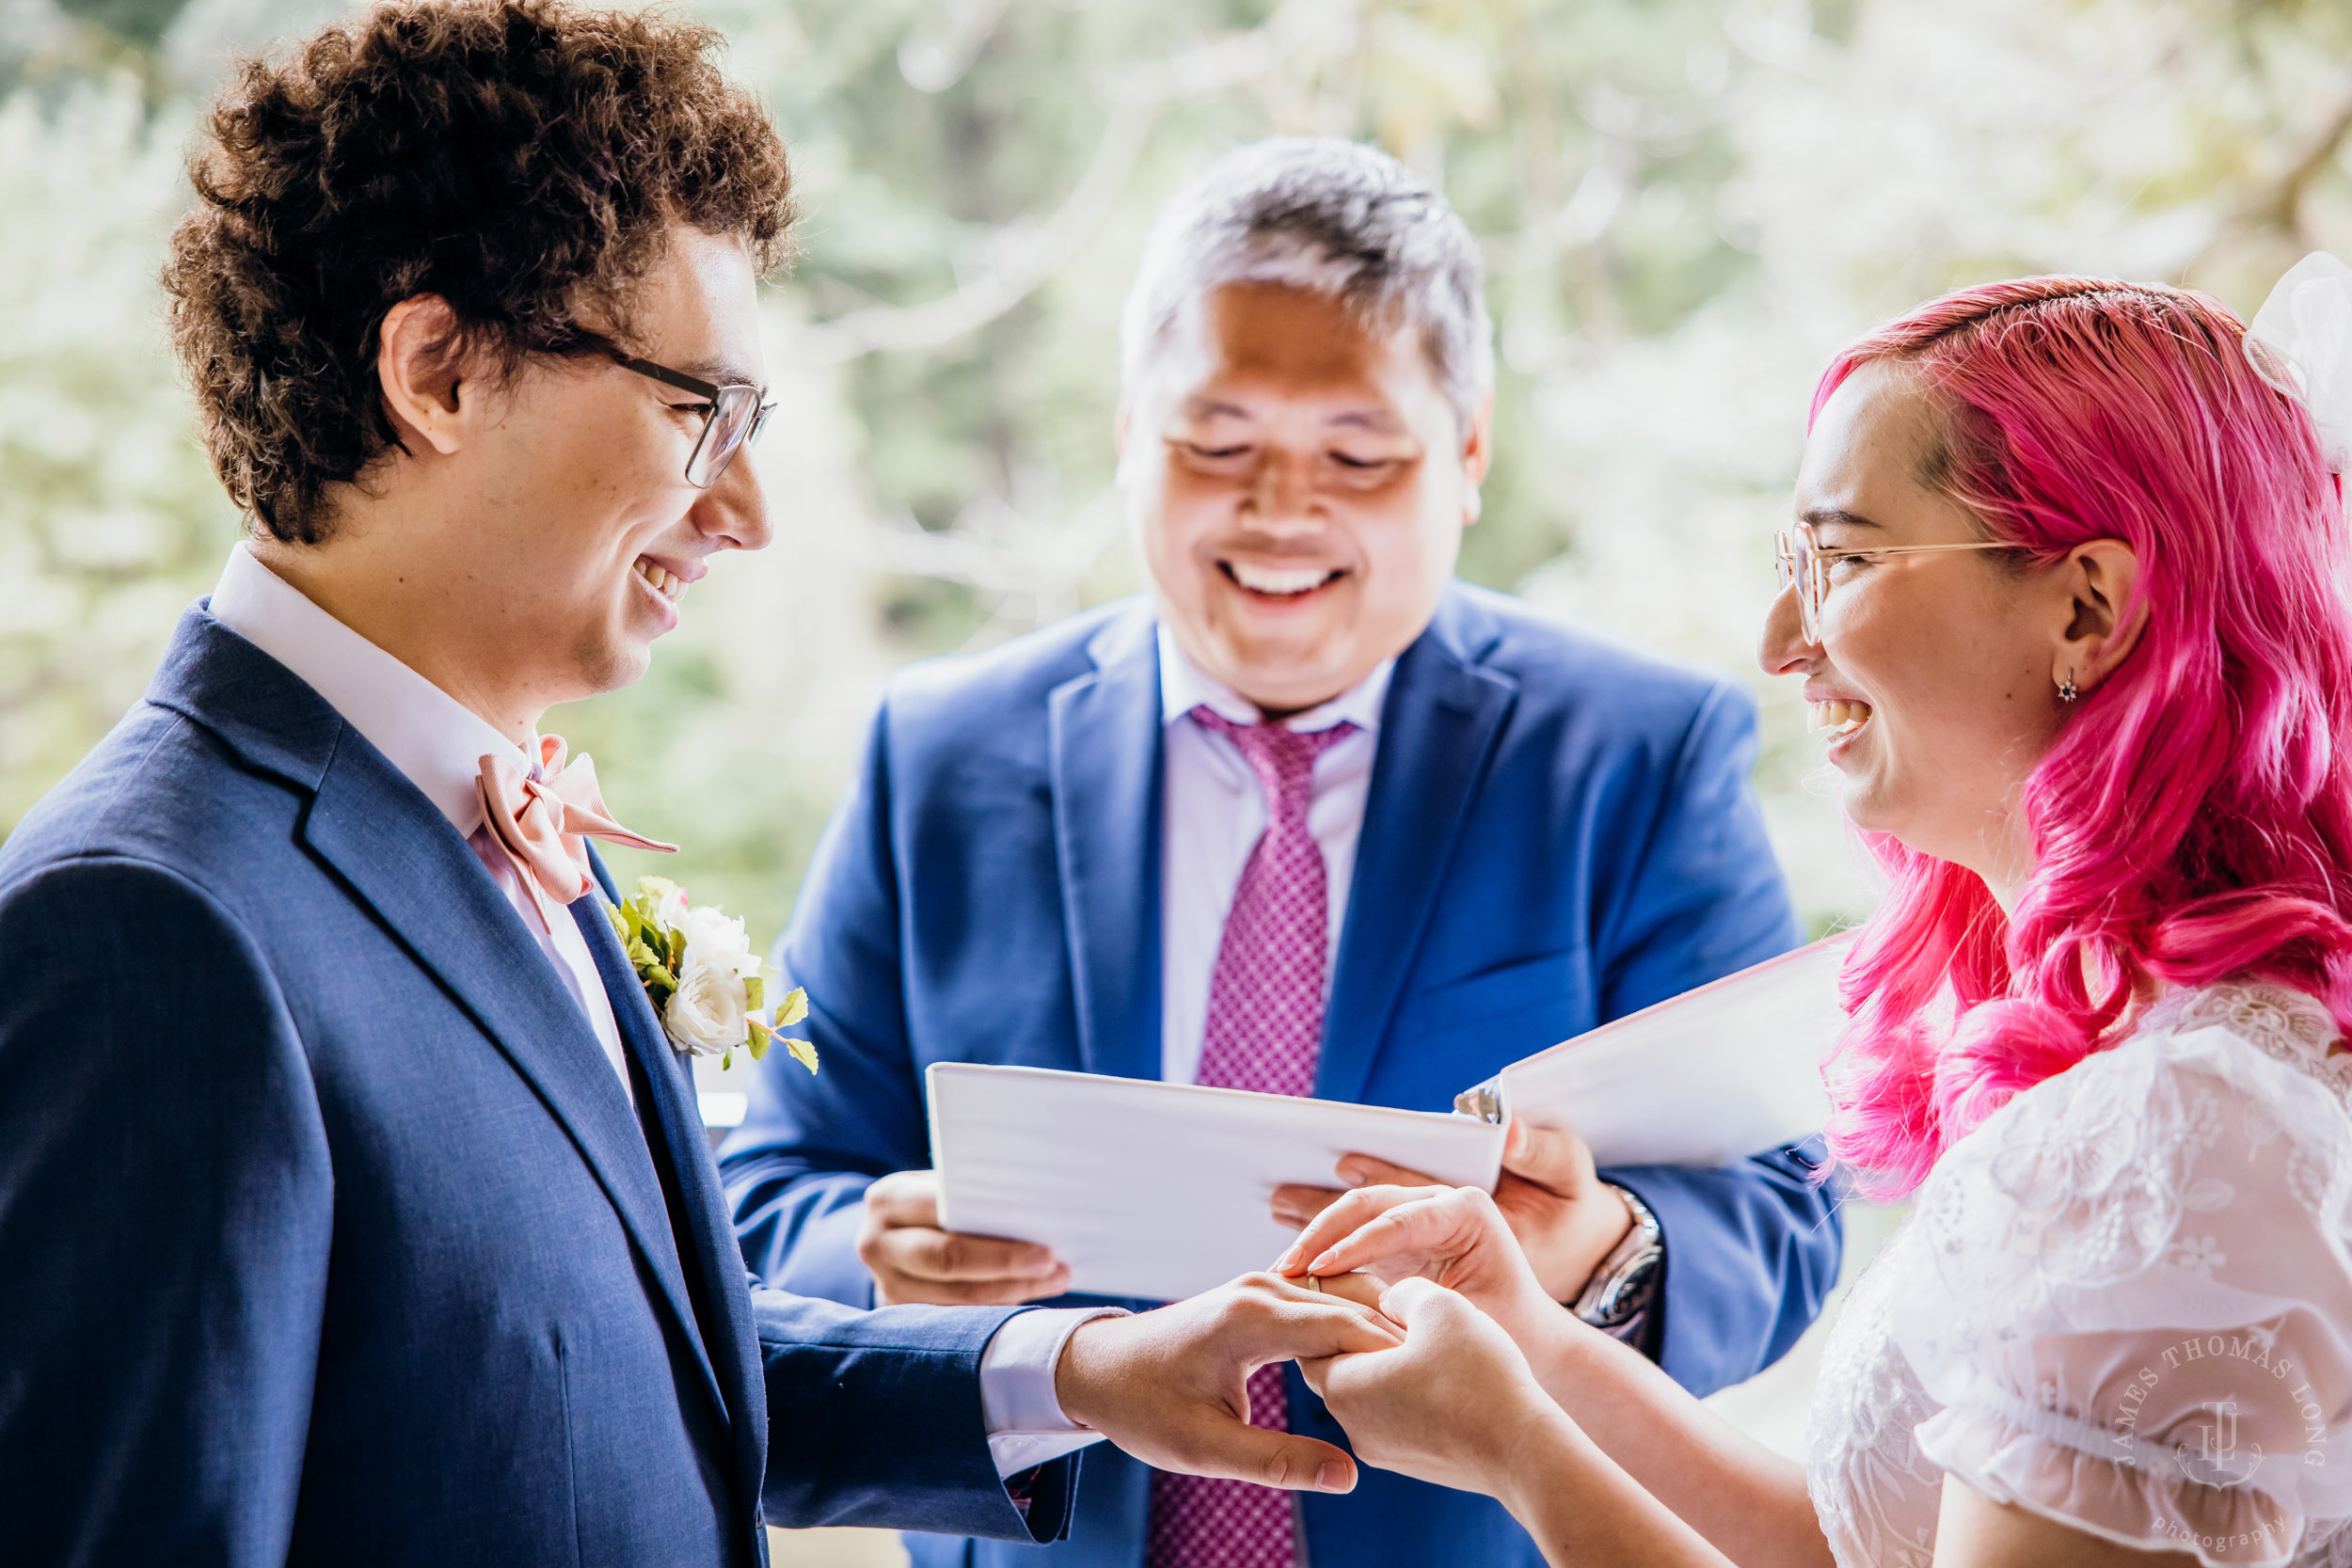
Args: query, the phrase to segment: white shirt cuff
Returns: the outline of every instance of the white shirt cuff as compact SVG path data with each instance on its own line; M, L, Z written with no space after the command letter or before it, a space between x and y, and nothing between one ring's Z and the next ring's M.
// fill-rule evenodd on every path
M985 1347L979 1368L980 1389L989 1445L999 1475L1009 1477L1100 1440L1101 1434L1074 1423L1063 1413L1055 1391L1055 1373L1069 1338L1078 1325L1101 1317L1125 1315L1121 1308L1028 1309L1005 1320Z

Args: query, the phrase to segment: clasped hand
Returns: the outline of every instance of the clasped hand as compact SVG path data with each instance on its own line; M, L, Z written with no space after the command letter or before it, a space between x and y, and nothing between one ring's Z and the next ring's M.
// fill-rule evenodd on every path
M1262 1366L1295 1358L1303 1366L1399 1347L1405 1337L1375 1307L1334 1294L1311 1291L1270 1274L1257 1274L1184 1301L1140 1314L1092 1320L1073 1332L1056 1373L1056 1391L1065 1415L1157 1468L1290 1488L1346 1493L1355 1483L1355 1463L1344 1450L1316 1439L1248 1425L1248 1378Z
M1356 1483L1355 1463L1344 1450L1317 1439L1248 1426L1248 1378L1263 1365L1394 1348L1403 1336L1376 1308L1262 1273L1152 1312L1088 1321L1072 1334L1056 1370L1056 1394L1065 1415L1138 1458L1161 1468L1295 1489L1346 1493ZM936 1176L930 1171L909 1171L880 1178L867 1191L858 1254L874 1275L879 1304L1005 1305L1050 1297L1069 1289L1069 1269L1046 1246L946 1230L938 1226Z
M1459 1256L1452 1266L1458 1271L1474 1261L1500 1295L1480 1304L1499 1312L1546 1310L1517 1296L1529 1286L1555 1316L1560 1304L1573 1299L1631 1227L1631 1212L1613 1189L1598 1180L1588 1147L1571 1131L1514 1122L1505 1143L1501 1179L1487 1210L1500 1224L1493 1258ZM1304 1228L1299 1245L1327 1248L1401 1204L1454 1191L1428 1176L1359 1153L1341 1160L1336 1172L1354 1192L1292 1185L1276 1190L1271 1206L1278 1221ZM1338 1270L1369 1268L1383 1280L1421 1274L1478 1296L1480 1290L1463 1278L1442 1277L1396 1243L1404 1236L1431 1236L1427 1215L1443 1213L1465 1243L1478 1227L1458 1206L1414 1211L1375 1229ZM1375 1264L1373 1250L1396 1245Z
M1276 1216L1306 1227L1271 1275L1258 1275L1153 1312L1092 1321L1073 1332L1056 1374L1064 1414L1154 1466L1300 1489L1348 1491L1355 1465L1342 1449L1306 1437L1248 1427L1248 1376L1262 1365L1295 1358L1367 1462L1449 1485L1490 1492L1526 1423L1563 1419L1518 1347L1576 1324L1558 1302L1576 1291L1630 1223L1622 1202L1594 1179L1590 1155L1571 1132L1515 1126L1498 1195L1437 1185L1429 1177L1357 1154L1341 1162L1341 1179L1360 1184L1349 1192L1289 1186L1275 1195ZM868 1190L859 1248L882 1303L1009 1304L1047 1298L1069 1289L1069 1269L1045 1246L941 1229L934 1174L910 1171L881 1178ZM1306 1275L1343 1276L1364 1272L1319 1291L1303 1289Z
M1392 1281L1375 1296L1383 1314L1405 1330L1400 1347L1300 1365L1365 1462L1444 1485L1507 1497L1529 1454L1546 1450L1532 1433L1569 1422L1529 1361L1579 1334L1594 1334L1565 1312L1535 1271L1497 1199L1477 1189L1385 1184L1359 1187L1324 1206L1275 1266L1284 1276Z
M1542 1292L1490 1197L1475 1189L1365 1188L1330 1206L1283 1261L1300 1282L1273 1274L1249 1275L1224 1288L1148 1313L1085 1323L1073 1335L1056 1379L1064 1413L1156 1467L1303 1489L1347 1491L1355 1484L1354 1462L1342 1449L1308 1437L1248 1427L1247 1376L1260 1365L1294 1358L1366 1462L1444 1485L1504 1495L1547 1446L1532 1441L1534 1428L1568 1425L1509 1336L1465 1294L1424 1277L1405 1277L1382 1290L1348 1259L1366 1259L1391 1273L1429 1272L1484 1301L1510 1301L1581 1328ZM1309 1264L1332 1277L1302 1290Z

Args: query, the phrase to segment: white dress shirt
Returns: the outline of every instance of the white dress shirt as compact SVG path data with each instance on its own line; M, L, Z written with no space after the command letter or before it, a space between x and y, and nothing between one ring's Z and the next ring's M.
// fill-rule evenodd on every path
M489 842L477 785L482 755L500 754L526 773L538 760L410 667L336 619L262 564L242 543L233 548L208 607L214 618L266 653L309 685L416 786L464 835L583 1012L632 1105L627 1060L610 999L584 937L571 918L560 916L543 931L529 894L509 859ZM984 1348L979 1383L990 1446L1000 1474L1009 1476L1097 1439L1064 1418L1055 1395L1054 1373L1071 1331L1107 1309L1027 1310L1008 1320Z
M1267 821L1261 783L1232 742L1187 716L1200 705L1240 725L1261 722L1259 707L1193 665L1163 624L1157 633L1164 730L1162 876L1163 1080L1196 1083L1204 1042L1211 984L1227 918L1246 863ZM1283 721L1293 731L1311 734L1351 721L1357 732L1330 744L1314 761L1308 824L1326 863L1329 927L1326 983L1335 963L1376 750L1381 712L1395 663L1391 657L1338 697Z

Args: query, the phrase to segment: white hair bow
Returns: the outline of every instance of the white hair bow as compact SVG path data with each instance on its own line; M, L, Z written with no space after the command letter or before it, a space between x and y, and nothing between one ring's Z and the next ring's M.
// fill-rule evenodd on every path
M2262 377L2280 391L2301 402L2312 419L2329 471L2343 475L2352 465L2352 268L2324 250L2305 257L2279 280L2244 335L2249 361Z

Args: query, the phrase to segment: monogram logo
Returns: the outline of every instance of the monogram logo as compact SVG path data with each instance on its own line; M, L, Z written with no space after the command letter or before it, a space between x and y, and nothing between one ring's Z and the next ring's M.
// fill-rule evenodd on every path
M2201 1484L2228 1487L2247 1484L2261 1467L2265 1457L2260 1444L2249 1444L2243 1451L2238 1447L2240 1408L2234 1395L2217 1401L2205 1401L2202 1405L2214 1419L2195 1424L2195 1451L2185 1442L2173 1445L2174 1459L2186 1478Z

